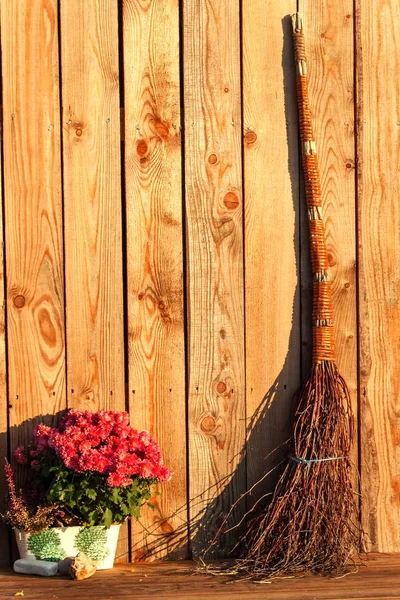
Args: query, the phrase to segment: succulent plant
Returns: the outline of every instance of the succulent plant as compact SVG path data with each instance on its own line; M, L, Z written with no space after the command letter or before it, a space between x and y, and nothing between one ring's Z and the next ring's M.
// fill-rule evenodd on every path
M60 539L57 533L51 529L47 529L39 533L31 533L28 539L28 550L38 559L47 561L56 562L64 558L65 558L65 552L62 547Z
M105 527L101 526L92 526L90 527L82 527L77 534L75 540L75 545L79 551L83 552L93 560L100 560L105 558L109 553L107 546L107 536Z

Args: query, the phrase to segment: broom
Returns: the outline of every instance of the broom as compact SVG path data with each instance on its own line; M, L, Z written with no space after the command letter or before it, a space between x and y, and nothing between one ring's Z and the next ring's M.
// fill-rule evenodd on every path
M352 468L349 455L353 434L353 420L348 389L336 366L335 359L332 296L332 286L328 276L328 263L324 225L321 213L321 192L319 171L308 100L308 82L302 19L298 13L292 16L295 55L297 70L297 89L299 120L306 199L308 211L313 283L313 364L309 374L296 394L292 446L292 453L274 491L271 502L260 517L252 521L247 537L245 557L239 561L238 569L247 571L250 577L259 579L285 573L311 571L327 574L344 572L352 553L358 550L362 534L352 484Z

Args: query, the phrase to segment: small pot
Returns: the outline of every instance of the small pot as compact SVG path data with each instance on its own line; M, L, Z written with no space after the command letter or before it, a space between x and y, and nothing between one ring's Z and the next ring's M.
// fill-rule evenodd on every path
M53 527L45 530L46 536L50 532L55 533L54 538L57 543L58 552L52 558L48 551L44 557L39 554L33 554L33 540L30 545L30 539L31 535L41 536L39 534L31 534L27 532L16 529L14 530L19 553L21 558L52 560L60 560L60 553L66 557L71 556L76 556L81 550L97 563L97 570L111 569L113 567L120 528L120 524L116 524L107 529L101 526L87 527Z

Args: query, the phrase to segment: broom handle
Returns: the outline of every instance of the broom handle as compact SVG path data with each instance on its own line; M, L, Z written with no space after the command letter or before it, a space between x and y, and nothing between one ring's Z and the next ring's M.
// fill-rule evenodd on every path
M328 260L325 236L325 229L322 217L320 176L308 97L308 79L302 16L298 13L292 16L294 46L297 71L297 97L302 155L302 162L305 185L305 192L308 214L310 241L311 260L313 276L313 308L312 312L313 332L313 363L319 363L325 361L335 361L332 295L332 285L328 278Z

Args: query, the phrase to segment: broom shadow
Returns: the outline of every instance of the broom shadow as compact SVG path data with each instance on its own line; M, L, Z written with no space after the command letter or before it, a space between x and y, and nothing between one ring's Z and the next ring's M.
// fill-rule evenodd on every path
M240 542L245 532L245 521L242 516L253 516L252 507L256 507L254 515L267 504L286 462L288 451L287 444L291 437L292 392L299 388L302 359L302 354L306 373L311 363L311 356L307 348L301 346L299 327L301 320L301 304L310 304L311 292L311 277L308 259L302 267L300 252L300 228L306 217L300 210L300 160L297 115L295 72L291 19L289 15L282 20L282 65L284 89L284 109L287 126L286 130L288 153L287 158L294 215L294 237L293 241L297 282L293 297L292 326L288 342L288 351L280 372L269 389L261 400L257 409L246 424L247 442L241 451L237 465L233 472L204 492L212 498L204 511L203 493L190 501L190 538L191 558L209 560L223 556L238 556L241 550ZM163 555L172 560L182 559L182 545L187 543L187 506L183 505L171 517L181 521L181 525L168 535L160 532L158 523L146 530L149 535L146 548L140 547L142 559ZM262 479L250 473L251 465L256 465L258 475L260 460L265 464L265 474ZM308 236L302 242L302 253L309 257ZM303 296L300 300L300 281L302 273L309 285L303 287ZM254 488L238 496L248 482L256 482ZM297 372L292 372L297 361ZM306 332L306 339L310 339L310 333ZM273 436L268 435L274 429ZM295 384L290 383L295 378Z

